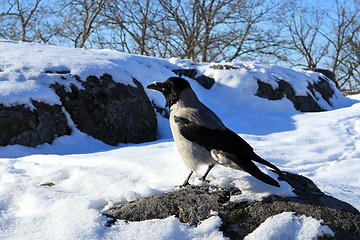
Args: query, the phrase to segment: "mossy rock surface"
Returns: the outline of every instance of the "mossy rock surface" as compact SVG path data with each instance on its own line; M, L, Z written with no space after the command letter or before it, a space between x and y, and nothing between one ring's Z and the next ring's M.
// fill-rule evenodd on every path
M347 203L334 198L323 193L310 179L291 173L284 173L278 180L286 181L292 186L297 197L290 197L270 196L260 201L249 204L245 203L235 203L230 201L230 196L241 194L241 190L236 188L228 189L209 187L197 187L191 186L171 192L159 194L135 201L117 205L104 214L109 217L109 226L115 223L117 219L132 221L142 221L152 219L162 219L175 215L181 222L190 224L196 226L203 220L212 216L215 211L222 220L224 224L219 228L223 232L225 236L231 239L242 239L247 235L252 232L262 223L270 217L285 212L293 212L299 216L303 215L321 220L335 232L335 238L330 237L326 239L360 239L360 215L358 210Z

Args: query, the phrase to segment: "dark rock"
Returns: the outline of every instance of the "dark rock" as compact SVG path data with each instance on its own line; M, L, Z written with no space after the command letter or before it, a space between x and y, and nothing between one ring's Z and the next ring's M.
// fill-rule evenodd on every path
M265 98L271 100L279 100L285 97L289 99L294 105L295 109L296 109L302 112L318 112L327 110L321 107L318 102L318 95L317 93L321 94L322 98L331 106L330 98L334 95L334 91L329 83L327 79L329 79L337 83L334 75L331 71L322 69L316 69L312 71L321 73L327 77L319 77L319 81L314 84L309 84L307 88L308 88L311 93L306 96L296 96L295 92L291 85L287 82L278 78L277 82L279 86L275 89L269 84L262 82L259 78L257 81L258 85L258 89L255 95L259 97ZM203 75L196 77L198 73L196 69L176 69L172 71L180 77L185 76L195 80L205 88L210 89L214 85L215 81L213 78ZM226 64L216 64L209 67L216 70L236 70L241 68L234 66Z
M132 221L140 221L152 219L163 219L168 217L174 215L182 222L191 224L192 225L196 225L201 221L210 217L211 210L219 211L230 198L230 194L229 190L224 190L212 192L210 194L209 189L206 189L187 187L174 192L165 193L145 198L140 200L127 203L116 206L105 213L108 216L117 219L122 219Z
M329 83L329 82L320 77L318 83L314 84L309 84L308 88L312 94L312 96L308 94L307 96L296 96L294 90L290 84L283 80L277 80L278 88L274 89L270 84L265 83L260 80L257 80L258 85L258 89L255 95L259 97L265 98L271 100L279 100L285 97L289 99L294 105L295 109L296 109L302 112L315 112L326 111L318 103L316 97L315 91L321 94L322 98L331 106L330 98L333 96L334 92Z
M215 81L213 78L203 75L199 75L201 76L195 78L196 81L205 88L208 89L212 89L210 88L214 85Z
M290 84L284 80L278 79L277 82L279 86L275 89L269 84L262 82L259 78L257 81L258 85L258 89L255 95L264 98L271 100L279 100L285 97L289 99L294 105L295 109L296 109L302 112L315 112L326 111L317 103L317 95L314 93L317 92L321 94L323 99L331 106L330 98L333 96L334 92L329 83L325 78L319 77L318 83L314 84L309 84L308 88L312 94L312 96L308 94L307 96L296 96L294 90ZM235 70L240 68L235 66L224 64L217 64L209 67L217 70ZM331 71L322 69L315 69L311 71L313 71L321 73L331 80L337 83L334 75Z
M334 82L337 88L339 89L339 85L336 79L336 78L335 74L331 71L326 69L314 68L316 69L306 69L304 70L309 70L315 72L321 73Z
M66 74L70 74L71 71L69 70L61 70L63 71L59 70L55 71L49 70L45 70L45 73L50 74L61 74L59 75Z
M212 89L210 88L214 85L215 81L213 78L207 76L201 75L197 77L195 76L198 74L196 69L176 69L171 71L173 72L179 76L179 77L184 76L188 77L195 80L202 86L207 89Z
M305 215L305 216L314 218L318 220L323 220L323 224L328 225L335 234L335 239L360 239L360 218L359 214L355 214L347 211L340 211L330 208L316 205L306 204L289 201L289 199L276 198L271 201L265 200L251 204L244 209L246 213L243 218L232 224L231 228L224 227L223 230L226 236L232 236L231 239L241 239L245 236L253 231L268 218L275 215L285 212L295 212L295 215L300 216ZM235 224L236 228L233 228ZM230 232L226 232L229 229Z
M349 204L322 193L310 179L291 173L286 173L278 178L287 182L294 188L294 192L299 197L291 197L285 198L278 196L271 196L261 201L250 204L244 207L244 211L243 218L236 221L229 225L224 225L222 229L226 235L233 239L241 239L245 236L253 231L269 217L285 212L294 212L298 217L303 215L319 220L323 220L323 224L328 225L335 234L335 239L360 239L360 215L358 210Z
M327 82L324 78L320 77L318 82L315 84L309 85L309 87L308 87L313 94L314 96L314 90L321 94L322 97L331 107L332 105L330 101L330 98L334 95L334 91L331 87L328 81Z
M55 184L51 182L47 182L47 183L40 184L39 186L50 187L55 186Z
M195 69L175 69L171 71L173 72L179 76L179 77L184 76L188 77L192 79L195 79L195 77L197 74L197 70Z
M297 197L289 197L285 198L278 196L271 196L266 198L261 201L250 204L230 202L230 196L241 194L240 189L226 189L210 187L191 187L183 188L174 192L160 194L135 201L118 205L106 212L105 215L109 217L109 226L114 223L117 219L122 219L130 221L140 221L157 218L164 218L174 215L182 222L197 225L200 221L210 217L210 211L218 211L218 216L222 219L223 223L220 229L225 235L231 239L242 239L257 228L262 223L270 217L285 212L293 212L299 216L303 215L325 221L322 223L329 226L335 233L335 238L326 236L326 239L360 239L360 212L349 204L336 199L321 192L311 180L298 175L286 172L278 179L287 182L292 186Z
M64 87L58 83L52 85L66 110L70 115L79 130L88 134L97 139L111 145L116 145L119 143L138 143L152 141L156 139L157 121L154 110L147 96L141 83L134 79L135 87L115 82L110 75L105 74L99 78L90 75L86 80L81 82L83 89L79 89L72 84L71 91L67 92ZM77 78L78 82L81 79Z
M0 145L4 146L12 144L18 144L31 147L46 143L51 143L57 136L67 135L71 132L68 127L66 117L59 105L50 105L45 103L32 101L32 103L35 107L35 109L31 110L24 105L19 105L8 107L0 104Z
M93 76L88 77L86 81L81 81L78 76L72 76L82 84L83 89L79 89L74 85L71 86L71 91L66 91L64 87L59 82L51 85L61 100L63 106L70 115L72 119L80 131L84 132L110 145L116 145L119 143L137 143L156 140L157 122L155 112L141 84L134 79L135 87L114 82L110 75L104 75L99 79ZM66 117L59 105L50 105L40 102L33 102L35 109L32 111L24 105L18 105L10 107L0 106L0 145L18 144L33 147L40 144L46 143L50 143L57 137L70 134ZM71 72L65 69L48 70L44 71L48 74L58 74L64 79Z
M151 102L156 112L157 112L163 117L167 119L169 119L169 110L167 106L166 107L162 107L158 106L153 102L155 101L153 101Z
M219 65L213 65L209 67L216 70L224 70L235 69L239 69L239 68L234 66L228 65L224 64L226 65L221 65L217 64Z

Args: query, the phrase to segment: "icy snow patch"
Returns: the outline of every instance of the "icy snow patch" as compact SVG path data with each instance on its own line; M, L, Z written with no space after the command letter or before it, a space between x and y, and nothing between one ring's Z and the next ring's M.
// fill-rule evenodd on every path
M304 216L297 217L291 212L285 212L280 214L270 217L251 233L244 238L244 240L285 240L283 239L292 240L304 240L315 239L324 235L335 236L334 232L326 225L321 225L322 221L319 221L313 218Z
M178 239L212 239L216 240L224 239L223 233L218 230L222 223L221 219L217 216L213 216L201 222L199 226L195 227L185 224L179 222L178 218L172 216L162 220L157 219L140 222L135 222L117 221L115 225L111 229L104 237L108 239L169 239L177 240Z

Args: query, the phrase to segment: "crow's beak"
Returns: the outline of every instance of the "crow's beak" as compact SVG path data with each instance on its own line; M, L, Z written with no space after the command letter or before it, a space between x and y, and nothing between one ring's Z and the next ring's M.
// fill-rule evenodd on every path
M164 91L165 84L162 82L156 82L154 83L153 83L147 86L148 89L156 90L162 92Z

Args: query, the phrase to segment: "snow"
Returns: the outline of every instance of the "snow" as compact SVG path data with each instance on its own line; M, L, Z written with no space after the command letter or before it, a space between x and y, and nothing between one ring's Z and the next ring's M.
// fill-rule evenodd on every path
M317 239L318 235L320 237L326 235L331 236L335 235L331 229L327 226L321 225L322 221L316 220L310 217L303 216L297 217L291 212L286 212L273 216L269 218L264 222L255 230L244 238L244 240L256 240L260 239L265 240L280 240L287 239L302 240Z
M226 63L239 69L217 70L210 68L211 64L200 63L196 64L189 60L173 59L160 59L133 55L107 50L85 50L9 41L0 39L0 103L5 105L24 104L32 109L32 99L52 104L62 104L49 85L56 82L65 86L69 92L71 84L81 87L73 75L77 75L84 81L89 74L99 77L105 73L111 74L115 81L133 85L132 78L136 78L145 86L155 81L163 81L174 75L170 70L183 67L191 67L216 79L216 83L210 90L206 90L193 80L188 79L201 101L214 110L228 127L243 137L258 154L285 171L289 171L309 177L324 192L341 200L348 202L360 210L360 95L345 98L337 91L331 100L332 106L323 101L323 105L330 111L317 113L302 113L295 110L291 102L286 99L271 101L254 96L257 78L276 87L275 79L281 79L293 85L297 95L307 94L306 85L317 81L319 74L297 69L289 69L254 62ZM0 239L204 239L224 239L219 228L221 220L216 214L196 227L181 223L173 216L166 219L137 222L119 221L111 227L105 227L106 219L102 214L114 205L173 190L184 181L188 172L176 150L167 120L158 115L158 141L140 144L120 144L114 148L79 131L68 115L68 123L72 130L72 135L56 138L52 144L45 144L32 148L17 145L0 147ZM210 185L226 187L236 186L243 190L243 195L231 199L235 201L256 201L271 194L294 196L289 185L281 180L279 189L265 184L245 173L217 165L209 174ZM306 236L320 236L331 231L317 220L286 213L267 219L248 239L268 235L275 239L286 235L288 239L310 239ZM160 93L145 89L150 99L163 107L166 102ZM276 179L276 175L263 166L258 167ZM190 182L197 185L206 184L193 177ZM197 175L201 175L206 169L201 169ZM70 73L53 74L57 71Z
M224 239L222 233L216 229L221 226L222 222L220 218L216 216L211 217L205 220L196 228L188 225L180 223L178 219L173 216L163 220L150 220L142 222L127 222L122 221L115 227L117 230L117 234L110 237L110 238L115 239L210 239L217 240ZM154 231L155 228L158 231Z

